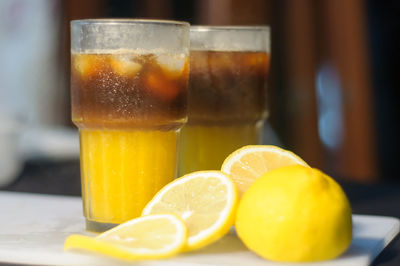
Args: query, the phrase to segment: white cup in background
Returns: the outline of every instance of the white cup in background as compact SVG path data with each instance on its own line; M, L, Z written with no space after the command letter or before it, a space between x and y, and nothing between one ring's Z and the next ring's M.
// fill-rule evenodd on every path
M19 150L19 126L16 120L11 116L0 113L0 174L0 188L7 186L15 180L20 172L22 167L22 162Z

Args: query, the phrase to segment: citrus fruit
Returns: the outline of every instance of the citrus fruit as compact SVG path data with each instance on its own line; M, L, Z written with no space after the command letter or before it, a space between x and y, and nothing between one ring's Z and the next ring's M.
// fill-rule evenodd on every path
M157 259L170 257L178 253L185 245L187 237L187 231L186 227L179 217L172 214L158 214L140 217L129 221L120 225L101 234L96 237L92 237L81 235L72 235L67 238L64 246L66 250L80 250L98 253L126 260Z
M243 194L257 178L271 170L281 167L299 164L305 166L309 165L300 158L300 157L289 151L272 145L247 145L235 151L228 156L222 164L221 171L230 174L237 187L240 198Z
M275 261L300 262L327 260L336 257L346 250L352 240L352 226L351 209L346 196L341 188L333 179L316 169L298 165L279 168L269 172L258 179L244 194L238 207L235 225L239 237L250 250L267 259Z
M237 194L235 185L231 179L225 174L219 171L198 171L184 176L173 181L160 190L146 206L143 211L143 215L158 213L173 213L181 217L185 223L188 230L188 237L186 250L194 250L205 246L215 241L220 238L228 232L234 221L234 214L237 204Z

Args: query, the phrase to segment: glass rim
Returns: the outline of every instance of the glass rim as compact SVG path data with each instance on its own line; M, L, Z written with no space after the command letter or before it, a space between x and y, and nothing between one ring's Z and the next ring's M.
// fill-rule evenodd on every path
M189 22L183 21L172 20L152 19L145 19L117 18L92 18L88 19L83 19L71 20L70 23L76 25L102 24L107 25L113 25L134 24L146 24L173 26L190 26Z
M253 25L231 25L227 26L197 25L191 25L190 27L190 31L197 32L202 32L223 31L265 31L270 32L270 26L268 25L257 25L251 26Z
M270 52L270 36L271 34L269 25L238 25L218 26L198 25L190 26L190 50L209 51L253 51Z

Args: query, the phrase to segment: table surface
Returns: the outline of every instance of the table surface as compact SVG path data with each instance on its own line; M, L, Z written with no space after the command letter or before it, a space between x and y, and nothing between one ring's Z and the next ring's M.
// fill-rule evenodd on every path
M20 174L18 179L12 184L2 190L61 195L80 195L80 180L79 163L76 159L72 161L33 161L26 163L24 168ZM400 218L400 182L391 182L387 181L374 184L360 184L338 179L349 198L354 213L371 215L390 216ZM380 254L373 262L372 265L387 266L396 266L400 265L400 235L397 236Z
M3 215L0 221L0 262L24 263L36 265L63 265L67 266L82 265L113 265L126 266L132 264L121 261L98 256L93 256L83 253L63 251L63 244L67 236L73 234L80 234L94 236L95 234L86 231L82 211L81 198L76 196L64 196L0 191L0 211ZM400 220L392 217L353 215L353 237L351 245L344 254L333 260L318 262L318 266L339 266L348 265L369 266L371 262L393 238L400 231ZM171 266L218 265L241 266L246 264L263 266L288 265L265 260L248 250L239 239L234 232L230 232L222 239L203 249L193 252L183 253L168 260L154 261L142 261L139 265L148 266L160 265ZM303 266L316 264L313 263L302 263Z

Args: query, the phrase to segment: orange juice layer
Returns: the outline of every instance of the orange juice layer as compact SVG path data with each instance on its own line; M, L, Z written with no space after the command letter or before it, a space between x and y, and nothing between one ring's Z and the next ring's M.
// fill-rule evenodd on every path
M180 176L194 171L203 170L219 170L223 162L228 155L235 150L245 145L254 144L259 144L262 123L255 124L245 124L221 126L197 125L186 125L182 128L179 149L179 163L178 169Z
M178 131L134 131L80 130L81 160L81 167L83 206L85 216L89 220L104 223L113 223L118 224L133 218L140 216L142 210L147 203L154 195L159 190L166 184L173 180L176 168L175 161Z

